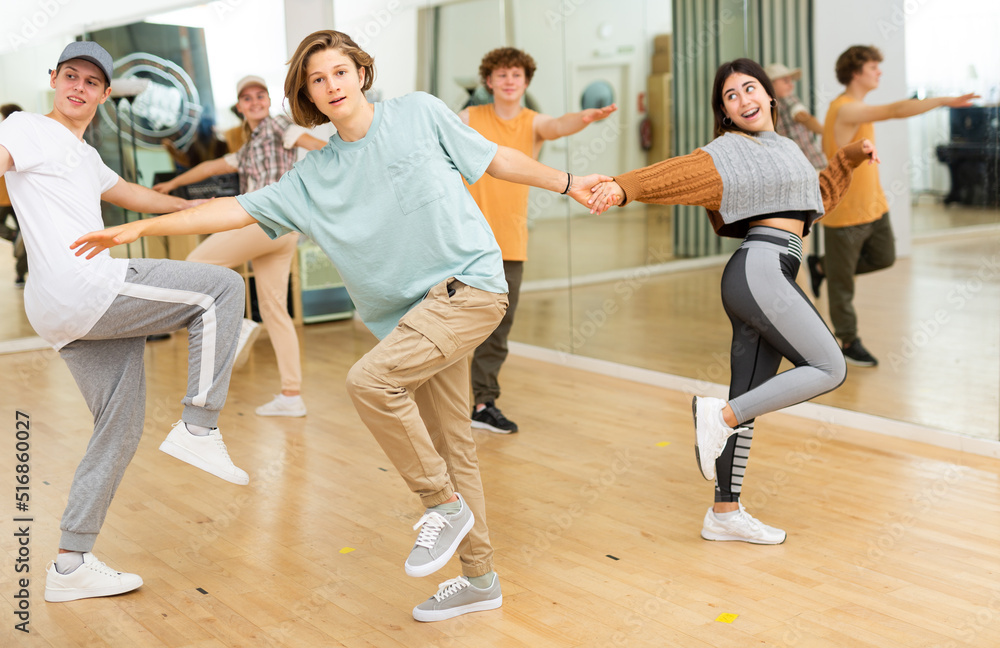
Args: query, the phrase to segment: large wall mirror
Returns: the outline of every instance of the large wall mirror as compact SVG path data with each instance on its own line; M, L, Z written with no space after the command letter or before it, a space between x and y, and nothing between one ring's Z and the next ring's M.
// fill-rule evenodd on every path
M870 99L872 103L974 91L983 96L974 110L939 109L903 123L903 145L893 131L881 141L885 190L904 223L896 226L900 258L892 269L859 278L856 300L867 346L878 350L879 368L851 368L845 384L816 403L988 440L1000 437L1000 331L998 161L997 103L1000 99L1000 38L986 33L1000 22L977 19L981 38L963 36L968 17L997 9L971 2L926 4L916 16L906 15L906 44L889 43L884 70L906 69L906 77ZM494 46L511 45L530 52L540 68L528 91L533 107L553 116L584 108L588 87L598 86L620 106L613 118L566 139L546 144L541 161L577 172L616 173L695 149L712 137L708 99L716 64L742 55L803 69L797 92L820 119L839 86L830 86L835 56L851 42L818 53L811 30L817 11L808 0L673 2L592 0L582 12L561 1L470 0L426 5L420 53L435 68L426 87L458 110L469 99L480 56ZM529 252L522 295L511 339L529 345L718 384L727 384L730 327L719 298L720 275L733 242L715 238L699 210L638 205L594 217L568 201L539 192L531 197ZM932 56L925 44L943 29L954 32L952 57ZM829 322L825 294L814 303ZM822 242L814 235L806 247L820 253ZM808 276L803 267L799 282L808 294ZM887 9L885 25L896 28Z
M856 301L865 343L882 361L876 369L851 368L845 384L816 403L982 439L1000 440L1000 126L1000 7L992 0L946 0L818 3L807 0L382 0L333 0L334 25L353 34L380 62L376 91L386 98L416 89L432 92L457 111L471 101L489 100L478 86L478 64L486 51L505 44L527 50L539 65L527 95L531 108L555 116L614 101L618 112L576 135L543 145L541 161L577 173L617 173L695 149L711 140L710 85L718 62L745 55L802 69L797 93L820 120L839 89L833 75L833 60L848 44L873 42L885 52L883 87L871 95L871 103L966 92L981 94L973 109L942 110L876 127L883 163L880 172L889 198L900 257L891 269L859 278ZM530 238L521 300L511 340L573 357L595 359L721 385L728 384L730 326L720 304L719 283L726 258L737 242L715 238L701 210L636 204L595 217L567 199L533 189L529 201ZM252 33L251 15L276 24L275 14L294 10L279 0L245 0L223 17L206 4L204 24L191 24L190 13L156 21L204 29L216 108L228 108L232 86L218 83L239 61L218 46L218 29ZM25 71L51 64L65 43L65 34L46 44L42 34L26 48L0 51L4 97L25 97L28 110L45 110L45 87L29 90ZM1 285L2 340L32 335L13 285ZM284 53L268 52L275 64L263 72L280 87ZM827 320L826 294L814 303ZM822 251L821 240L806 240L808 249ZM113 28L134 21L129 17L106 25ZM799 282L809 292L805 268Z

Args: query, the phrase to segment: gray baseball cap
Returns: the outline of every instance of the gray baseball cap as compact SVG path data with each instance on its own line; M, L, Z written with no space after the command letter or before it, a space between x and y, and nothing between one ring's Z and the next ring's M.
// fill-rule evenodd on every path
M57 63L57 67L63 63L72 59L82 59L90 62L94 64L105 74L107 82L109 86L113 75L113 61L111 55L101 46L95 42L89 41L77 41L71 43L65 47L60 56Z

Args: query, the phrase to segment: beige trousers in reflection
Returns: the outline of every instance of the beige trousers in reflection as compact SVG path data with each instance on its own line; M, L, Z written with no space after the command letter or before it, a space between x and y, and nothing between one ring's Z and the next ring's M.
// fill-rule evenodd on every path
M297 333L287 309L288 284L291 264L295 254L299 233L290 233L272 241L258 225L254 224L239 229L212 234L190 253L186 260L232 268L248 261L252 262L260 315L267 329L276 355L282 390L300 391L302 376L299 345Z
M427 508L447 501L456 491L462 495L475 517L474 527L458 547L464 576L473 577L489 573L493 567L493 553L486 521L484 495L469 413L469 355L500 323L508 304L507 296L479 290L452 279L435 285L424 300L403 317L396 328L350 369L346 387L362 420L410 488Z

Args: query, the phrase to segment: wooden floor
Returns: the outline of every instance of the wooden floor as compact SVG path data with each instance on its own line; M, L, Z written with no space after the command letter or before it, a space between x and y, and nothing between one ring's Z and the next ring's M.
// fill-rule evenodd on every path
M425 625L412 620L410 610L458 572L457 558L435 576L413 580L402 569L420 507L360 422L342 387L347 368L374 340L354 322L306 326L305 394L310 416L299 420L259 419L252 412L278 386L273 353L262 339L247 367L235 374L220 425L233 458L252 475L249 487L232 486L156 450L179 413L187 365L183 336L147 345L148 388L146 433L113 503L95 551L112 566L141 574L145 586L120 597L51 604L43 602L44 569L58 546L58 523L76 464L88 441L90 416L65 365L52 350L0 356L0 417L8 431L0 469L9 499L0 542L4 565L0 569L0 645L67 647L488 647L900 647L1000 646L999 462L778 414L760 418L742 500L759 519L788 531L788 541L779 547L705 542L698 532L713 491L694 465L689 399L685 395L513 356L504 369L504 409L523 429L510 437L476 432L504 601L502 609ZM14 631L18 548L13 527L14 453L15 409L31 415L30 635Z

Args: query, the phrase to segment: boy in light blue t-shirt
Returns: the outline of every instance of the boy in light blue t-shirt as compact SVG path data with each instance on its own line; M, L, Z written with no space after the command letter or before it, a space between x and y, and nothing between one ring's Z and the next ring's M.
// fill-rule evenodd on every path
M375 77L374 60L343 33L322 30L306 37L294 54L284 86L294 121L308 127L331 121L338 130L325 149L310 153L278 182L254 193L212 201L197 208L87 234L74 244L80 254L136 240L139 236L223 231L258 222L271 237L298 230L316 241L335 263L364 322L381 341L349 370L347 387L358 413L412 491L420 496L426 511L415 527L421 530L404 567L408 576L427 576L444 566L457 549L464 575L444 583L436 594L413 609L414 619L432 622L471 612L498 608L503 603L485 516L485 503L468 408L469 356L500 322L508 305L500 250L487 223L461 180L473 183L483 174L568 194L586 206L593 185L609 178L594 175L582 179L550 168L517 151L488 142L433 97L419 92L372 105L363 96Z

